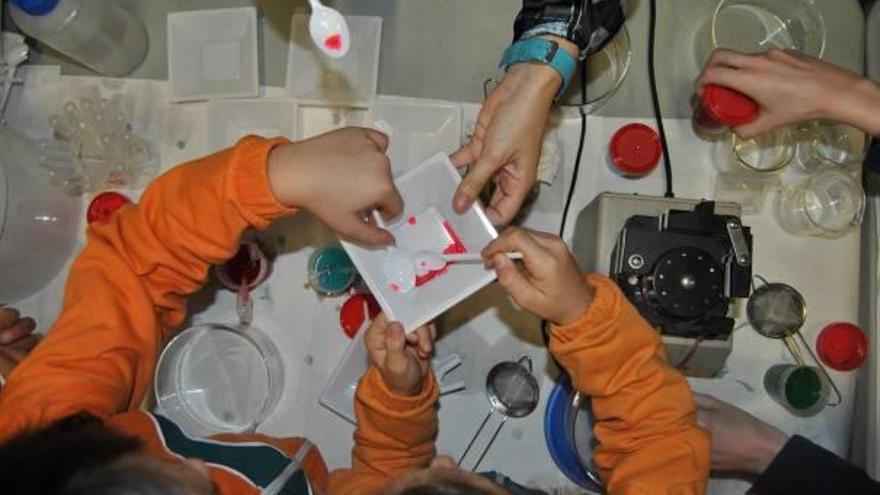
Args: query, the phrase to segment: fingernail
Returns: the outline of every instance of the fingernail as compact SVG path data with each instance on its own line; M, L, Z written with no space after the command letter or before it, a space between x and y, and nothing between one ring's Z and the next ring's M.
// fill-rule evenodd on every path
M492 260L493 265L496 270L504 268L511 264L511 260L503 253L499 253L494 256Z
M457 213L461 213L469 207L470 200L465 194L460 194L455 197L454 204L454 208Z

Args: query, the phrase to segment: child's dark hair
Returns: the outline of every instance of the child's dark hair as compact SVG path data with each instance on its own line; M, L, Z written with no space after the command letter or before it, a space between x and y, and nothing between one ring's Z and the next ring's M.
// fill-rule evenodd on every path
M83 412L60 419L41 429L21 433L0 445L0 490L6 495L105 495L114 494L137 495L175 495L183 492L168 484L167 477L157 476L156 470L147 466L139 467L131 463L123 466L115 462L141 451L142 446L137 438L124 435L106 426L102 420L90 414Z

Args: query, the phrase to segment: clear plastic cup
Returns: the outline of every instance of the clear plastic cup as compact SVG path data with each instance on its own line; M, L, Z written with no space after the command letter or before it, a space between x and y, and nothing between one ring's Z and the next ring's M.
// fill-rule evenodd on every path
M310 284L313 289L321 295L330 297L342 295L353 285L357 276L357 271L353 263L340 244L330 244L316 250L310 257L308 261L308 271Z
M711 31L712 47L729 49L747 53L759 53L775 48L797 50L807 55L819 58L824 53L826 34L824 20L814 4L813 0L722 0L718 3L713 17Z
M788 232L796 235L834 238L842 236L851 231L861 223L865 206L865 195L861 185L853 176L835 169L826 169L798 184L784 189L777 197L775 212L779 225Z
M276 347L263 333L252 327L240 330L216 324L208 324L190 328L180 333L168 344L160 357L155 378L156 403L159 411L174 421L190 435L199 436L230 432L252 432L277 406L283 388L284 376L282 362Z
M820 371L814 367L792 364L777 364L767 370L764 376L764 387L767 393L777 402L796 416L813 416L819 413L826 405L829 393L828 383L824 380Z
M797 150L795 163L804 171L811 173L827 166L838 167L857 167L861 164L865 157L869 140L862 131L849 126L829 121L817 121L801 125L797 130Z

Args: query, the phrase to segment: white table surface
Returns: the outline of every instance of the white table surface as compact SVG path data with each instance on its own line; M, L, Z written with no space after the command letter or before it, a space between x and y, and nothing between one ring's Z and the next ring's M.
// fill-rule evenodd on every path
M287 384L279 407L260 429L272 435L306 435L319 445L331 468L348 466L353 427L318 404L317 397L349 342L337 325L340 299L320 299L306 286L306 260L314 248L333 240L333 236L304 213L276 225L266 236L286 239L269 281L256 292L255 323L273 338L284 356ZM537 411L527 418L510 421L480 468L501 470L523 483L546 487L567 485L550 458L543 440L543 406L552 384L537 319L514 308L497 288L491 286L451 311L442 320L445 337L437 344L440 356L455 349L466 361L456 373L468 382L467 391L442 398L439 451L457 455L475 431L488 406L481 388L486 372L495 362L530 355L541 375L542 401ZM168 105L163 82L132 80L117 81L83 77L59 77L55 67L29 68L32 83L24 93L19 92L10 106L10 123L35 138L47 135L46 117L66 99L98 87L103 93L123 92L140 131L160 145L163 170L208 152L205 104ZM859 232L835 241L791 237L779 229L772 218L772 197L760 215L744 216L743 223L753 228L755 271L771 280L785 281L799 289L806 298L810 315L803 332L810 343L824 324L839 320L858 321ZM696 391L707 392L734 403L790 433L799 433L840 454L847 454L854 389L854 374L832 373L845 397L844 403L813 418L795 418L767 397L761 386L764 371L772 364L792 361L782 342L765 340L747 326L735 332L733 353L722 378L690 381ZM618 178L604 164L605 150L611 133L629 120L591 117L567 235L570 240L577 212L603 190L661 195L663 182L660 170L639 181ZM714 173L710 160L711 145L694 138L688 120L666 120L678 197L710 198ZM235 322L234 297L229 291L203 291L191 304L193 321ZM46 330L58 315L66 271L41 293L16 305L25 313L37 316L41 332ZM568 182L576 150L579 120L569 120L555 130L561 140ZM558 229L559 215L534 215L526 219L527 226L550 231ZM743 493L748 485L737 481L712 480L710 493ZM464 129L478 107L464 104ZM181 139L188 144L181 150L174 145ZM267 88L266 94L280 93L279 88ZM140 190L127 191L135 198Z

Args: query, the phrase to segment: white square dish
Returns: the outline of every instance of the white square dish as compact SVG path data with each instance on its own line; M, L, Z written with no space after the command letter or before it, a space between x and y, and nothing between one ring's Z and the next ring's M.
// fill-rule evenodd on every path
M268 138L277 137L284 137L291 140L296 138L297 105L295 100L288 98L257 98L253 99L237 99L213 100L209 103L208 114L209 136L209 144L214 151L232 146L241 138L248 135L256 135Z
M456 214L452 208L452 198L461 178L445 153L439 153L396 179L395 183L404 200L404 213L386 227L396 236L397 248L409 252L440 249L440 244L456 243L460 248L456 252L478 253L498 235L478 202L463 215ZM496 274L479 263L449 263L443 272L434 275L408 292L397 290L386 278L383 267L388 251L384 248L366 247L343 241L343 246L388 318L401 323L406 331L410 332L427 323L494 280ZM412 228L412 236L406 233Z
M291 17L291 39L289 47L286 84L287 94L302 101L316 103L331 103L347 106L368 106L376 98L382 26L382 18L369 16L346 16L351 36L351 48L346 55L338 59L327 56L314 44L308 29L309 15L296 14Z
M168 65L168 81L170 100L176 102L200 100L222 97L256 97L259 92L259 60L257 34L257 10L253 7L173 12L167 16Z

